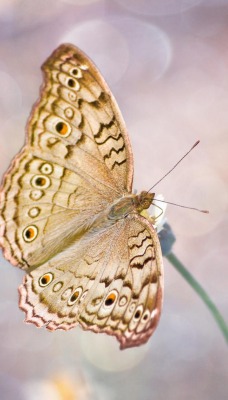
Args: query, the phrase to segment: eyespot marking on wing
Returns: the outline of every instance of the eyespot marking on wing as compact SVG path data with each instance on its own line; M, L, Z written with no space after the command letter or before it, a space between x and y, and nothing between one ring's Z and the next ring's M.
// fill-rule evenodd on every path
M67 85L71 88L72 88L77 91L80 89L80 85L78 81L72 78L69 78L67 81Z
M134 319L135 321L139 320L143 312L143 306L141 305L139 306L138 306L136 310L134 315Z
M29 216L32 218L33 218L37 217L40 213L40 211L41 211L39 207L32 207L28 212Z
M76 303L76 302L79 298L82 292L82 288L80 287L78 287L73 293L71 296L68 301L68 305L70 306Z
M70 107L69 107L65 109L64 112L65 116L69 119L72 119L74 116L74 110Z
M150 317L150 313L149 310L146 310L143 315L142 318L142 322L146 323Z
M123 306L126 305L127 301L127 297L124 295L122 295L119 300L119 306Z
M54 279L54 275L50 272L46 273L39 278L39 285L42 287L48 286L53 280Z
M55 129L58 134L62 137L67 137L69 136L71 132L71 128L69 124L60 120L55 124Z
M82 72L79 68L75 67L71 69L70 73L77 78L81 78L82 76Z
M112 290L106 297L105 301L104 302L105 307L109 307L114 306L115 303L118 297L118 292L116 290Z
M30 192L30 196L29 194L30 198L34 201L37 201L42 198L43 194L44 196L44 191L40 190L33 190Z
M25 242L32 242L37 237L38 233L38 229L35 225L31 225L27 227L26 227L23 232L23 238Z
M44 174L48 175L52 173L53 171L53 166L49 163L43 163L40 168L41 173Z
M43 175L36 175L32 178L31 183L34 188L41 188L45 189L49 187L51 183L50 179L47 176Z
M53 290L54 292L58 292L63 286L63 282L60 281L58 282L54 285Z

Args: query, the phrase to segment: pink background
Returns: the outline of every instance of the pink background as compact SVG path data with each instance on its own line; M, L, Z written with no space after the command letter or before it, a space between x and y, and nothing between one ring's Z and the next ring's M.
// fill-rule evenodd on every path
M227 317L228 298L227 293L227 239L228 77L228 1L224 0L149 0L38 0L1 0L0 5L0 170L1 176L24 142L24 127L33 103L37 99L41 78L40 66L46 58L60 43L71 42L86 52L99 67L115 96L125 119L130 134L135 160L135 189L149 189L199 138L202 142L181 165L155 189L169 201L210 210L210 214L206 215L170 206L167 210L167 218L177 237L174 252L205 288L224 316ZM89 399L174 400L221 400L228 398L227 377L228 368L226 343L207 309L189 286L165 259L165 297L163 314L157 331L146 346L120 352L116 339L81 331L79 327L68 333L62 332L50 333L22 323L23 314L17 307L17 289L24 273L10 266L1 255L0 283L0 399L16 399L31 400Z

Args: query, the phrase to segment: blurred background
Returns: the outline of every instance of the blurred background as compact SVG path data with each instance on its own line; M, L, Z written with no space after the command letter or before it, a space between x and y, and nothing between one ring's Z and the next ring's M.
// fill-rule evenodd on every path
M222 0L29 0L0 0L0 174L4 173L13 157L24 143L25 125L32 106L38 97L39 89L42 80L40 66L49 55L60 43L69 42L78 46L87 53L98 66L115 96L125 119L133 148L135 163L135 177L134 186L137 190L148 189L171 168L178 159L200 138L201 143L177 169L156 187L156 192L163 194L168 201L211 210L209 215L170 206L167 209L167 218L177 238L173 251L203 286L226 318L228 306L227 274L227 221L228 95L228 0ZM77 328L69 332L50 332L23 323L23 314L17 307L17 287L22 282L23 273L6 262L1 255L0 267L0 400L86 400L95 399L168 400L228 399L228 360L225 340L205 306L189 286L165 259L165 294L164 307L160 325L147 345L121 352L114 338L83 331Z

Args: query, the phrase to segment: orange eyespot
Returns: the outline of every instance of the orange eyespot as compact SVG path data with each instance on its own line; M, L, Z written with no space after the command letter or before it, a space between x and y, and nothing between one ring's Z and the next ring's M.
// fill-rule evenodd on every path
M43 175L35 175L32 179L31 183L33 187L38 188L44 188L44 189L49 187L50 185L50 180L47 176Z
M79 291L77 291L74 293L73 294L70 299L71 303L72 302L76 301L79 295Z
M112 306L115 301L116 301L117 295L116 291L112 291L111 294L110 292L106 298L105 302L105 306L109 307Z
M30 242L34 240L36 237L38 233L38 230L36 226L35 225L31 225L24 229L23 233L23 237L26 242Z
M80 287L78 288L77 288L73 294L71 296L68 302L69 305L71 305L75 303L78 299L82 292L82 288Z
M33 239L35 236L35 230L31 227L32 228L28 228L25 232L25 235L27 239Z
M45 186L46 182L46 179L41 177L37 177L39 178L36 178L35 182L36 186L40 186L41 187Z
M61 135L65 136L68 132L68 125L66 123L62 122L58 122L55 127L57 132Z
M52 281L54 277L52 273L48 273L44 274L44 275L40 277L39 282L40 286L44 287L50 284Z

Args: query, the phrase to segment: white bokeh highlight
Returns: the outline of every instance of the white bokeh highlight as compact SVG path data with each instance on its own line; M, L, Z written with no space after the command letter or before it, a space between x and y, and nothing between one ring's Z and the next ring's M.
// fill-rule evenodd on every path
M124 35L110 23L100 20L90 20L90 21L80 24L67 32L64 36L61 37L60 42L61 43L67 42L72 43L83 49L102 71L103 74L107 81L113 84L120 80L126 71L129 61L129 49ZM96 43L92 39L95 34L96 36ZM113 43L112 47L109 43Z

